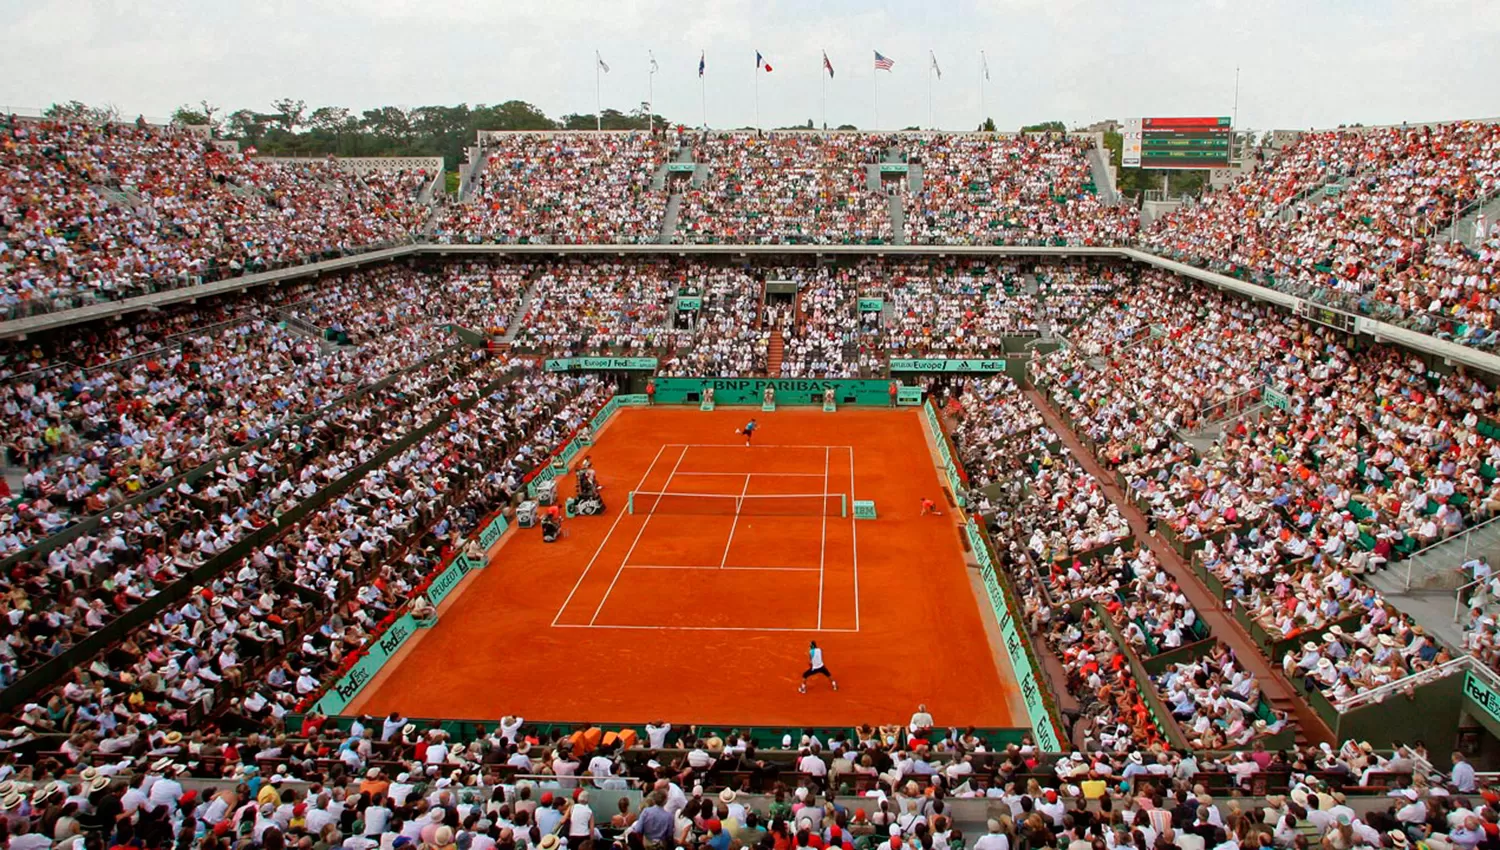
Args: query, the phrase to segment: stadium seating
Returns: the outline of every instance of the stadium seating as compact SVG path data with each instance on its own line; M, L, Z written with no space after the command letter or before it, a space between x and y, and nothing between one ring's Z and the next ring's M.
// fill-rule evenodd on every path
M868 189L865 165L883 160L884 146L880 137L857 134L796 133L706 135L693 144L694 161L708 167L708 176L703 186L685 189L677 223L677 240L688 243L823 244L891 242L892 231L885 194Z
M1500 663L1499 584L1478 586L1463 647L1445 646L1366 582L1371 573L1500 509L1500 431L1493 388L1477 378L1158 271L1098 260L937 256L636 257L611 255L411 260L82 324L0 346L0 420L21 487L0 506L0 700L16 693L0 736L0 837L30 850L89 834L70 850L191 843L226 850L230 831L274 850L296 837L308 848L559 849L584 790L628 799L599 835L625 849L725 845L719 830L750 847L897 850L976 846L955 824L996 819L983 849L1363 846L1469 848L1492 844L1497 813L1441 752L1333 738L1320 747L1272 704L1261 658L1235 653L1216 619L1228 611L1282 676L1335 716L1373 688L1434 682L1457 651ZM618 390L616 377L541 369L541 358L595 355L658 357L661 375L888 377L890 358L1019 358L1051 348L1054 333L1063 347L1029 361L1037 395L1007 374L924 376L934 422L950 427L972 536L980 578L1019 602L1009 614L1049 660L1036 679L1066 704L1063 752L1040 753L1026 730L962 730L948 719L847 728L741 729L650 723L638 748L590 749L617 732L504 717L481 726L441 719L319 717L312 709L461 552ZM438 243L649 243L659 237L670 194L679 192L678 242L849 245L893 241L890 190L904 208L908 241L921 244L1119 245L1137 237L1134 211L1098 202L1084 140L1052 135L735 134L569 133L490 135L470 198L443 206L430 231ZM0 152L0 298L12 316L366 248L424 230L429 175L393 167L353 176L324 162L273 162L217 150L172 129L7 122ZM1153 225L1147 247L1482 347L1496 341L1488 284L1496 245L1468 249L1440 239L1442 226L1496 183L1494 125L1305 134L1232 186ZM629 837L634 816L659 793L673 844ZM1196 608L1157 542L1180 554L1217 602ZM870 190L867 165L899 158L921 179ZM674 187L654 188L664 166L687 155L704 170Z
M1493 274L1493 246L1472 249L1447 239L1456 214L1500 186L1500 125L1482 122L1456 123L1304 133L1284 149L1260 153L1261 162L1232 185L1154 223L1142 238L1149 249L1217 270L1254 277L1258 281L1466 343L1493 347L1500 324L1486 293Z
M656 170L667 162L668 146L665 136L640 133L551 133L499 135L484 148L485 166L467 203L448 206L433 232L436 240L445 243L519 242L567 244L654 242L658 236L668 194L651 186Z
M1386 348L1352 352L1336 344L1317 326L1240 305L1225 296L1172 290L1173 284L1148 279L1116 308L1127 343L1095 336L1042 366L1051 397L1123 478L1128 488L1171 538L1200 553L1202 567L1264 633L1277 642L1331 631L1339 665L1322 664L1329 649L1316 640L1273 660L1307 685L1326 691L1335 706L1360 691L1439 665L1452 656L1357 577L1470 524L1474 503L1492 490L1483 473L1500 444L1472 430L1477 415L1489 415L1493 393L1460 373L1431 381L1419 365ZM1255 423L1232 419L1224 438L1201 456L1163 424L1189 428L1202 424L1215 402L1257 383L1274 385L1290 395L1286 409L1267 408ZM1103 368L1082 362L1091 350L1108 358ZM1152 405L1158 414L1140 416L1143 405ZM1351 416L1366 424L1351 431Z
M909 160L922 164L922 190L909 197L906 213L907 236L912 243L947 245L982 244L1083 245L1110 245L1128 242L1138 226L1135 211L1127 206L1111 206L1100 203L1085 154L1092 143L1087 138L1051 133L1004 135L902 136L899 145Z
M272 162L218 149L191 133L153 127L22 121L0 117L0 262L0 316L17 316L310 261L406 240L424 221L427 209L416 202L415 184L431 175L373 171L358 179L320 160Z

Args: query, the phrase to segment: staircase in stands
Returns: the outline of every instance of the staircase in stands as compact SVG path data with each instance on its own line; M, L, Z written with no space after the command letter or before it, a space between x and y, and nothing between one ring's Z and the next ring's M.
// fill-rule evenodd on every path
M784 345L783 333L779 330L774 330L771 335L768 342L767 357L767 377L776 377L780 375L783 357Z

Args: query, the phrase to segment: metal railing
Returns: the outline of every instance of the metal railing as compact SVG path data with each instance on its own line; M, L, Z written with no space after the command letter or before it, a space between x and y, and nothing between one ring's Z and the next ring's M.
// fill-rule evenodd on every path
M1500 531L1500 525L1495 525L1500 519L1499 514L1469 527L1456 534L1446 537L1416 551L1407 560L1407 568L1403 589L1411 590L1415 569L1419 561L1430 561L1434 556L1434 550L1456 544L1461 538L1464 542L1463 553L1459 561L1460 565L1468 561L1472 542L1477 531L1491 526ZM1441 572L1443 568L1439 567L1437 571Z
M1466 592L1470 589L1478 586L1490 580L1487 578L1483 579L1477 579L1459 587L1455 592L1455 604L1453 620L1456 624L1460 621L1461 613L1465 606L1464 599Z
M1235 419L1243 412L1259 403L1264 390L1263 386L1259 386L1243 391L1227 399L1200 404L1197 413L1198 430L1206 430L1223 422Z
M1458 231L1458 224L1464 218L1500 197L1500 183L1486 191L1482 192L1471 201L1460 208L1455 210L1449 223L1449 241L1464 241Z
M1340 715L1361 707L1383 701L1386 697L1406 691L1427 683L1440 680L1461 672L1469 672L1483 679L1495 689L1500 692L1500 676L1473 655L1462 655L1447 662L1356 694L1344 700L1332 704Z

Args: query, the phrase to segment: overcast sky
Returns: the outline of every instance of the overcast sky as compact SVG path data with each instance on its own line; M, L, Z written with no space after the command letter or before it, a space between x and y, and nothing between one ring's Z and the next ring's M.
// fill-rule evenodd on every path
M1259 130L1500 115L1500 4L1493 0L983 0L708 0L551 0L523 4L506 0L147 0L0 0L0 105L36 108L64 99L113 104L129 115L166 116L178 105L206 99L225 108L270 111L273 98L303 98L311 107L533 102L551 116L595 110L595 50L611 67L599 80L604 106L630 110L648 98L648 49L661 65L653 80L656 112L685 123L712 127L756 123L754 53L762 52L774 70L758 77L760 125L767 127L825 119L820 54L826 49L837 75L826 83L826 122L872 127L886 129L917 125L968 131L989 114L1002 130L1056 117L1074 126L1100 119L1152 115L1231 115L1236 65L1241 68L1237 126ZM943 78L933 82L929 118L929 49L935 53ZM896 61L892 73L873 71L874 49ZM986 53L991 74L981 96L980 50ZM702 94L696 68L701 50L708 64Z

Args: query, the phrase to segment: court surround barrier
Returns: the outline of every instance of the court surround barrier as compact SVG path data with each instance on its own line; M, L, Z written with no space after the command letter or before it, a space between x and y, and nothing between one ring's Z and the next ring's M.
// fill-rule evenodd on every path
M943 469L946 480L958 505L965 505L964 492L966 485L966 477L954 460L953 451L930 398L922 408L943 462Z
M369 651L337 682L328 690L315 706L314 711L320 714L331 715L343 711L365 685L373 679L387 660L398 651L416 631L417 627L415 620L408 612L400 616L386 631L369 646Z
M1047 689L1042 686L1037 674L1039 666L1029 640L1021 634L1017 614L1021 608L1007 577L995 567L988 540L971 517L965 521L965 531L980 567L982 577L1027 713L1035 743L1042 752L1064 752L1055 703Z
M1007 363L1006 359L920 359L892 358L889 365L891 372L963 373L986 374L1006 372Z
M645 394L617 394L604 403L590 420L587 431L573 438L552 456L541 463L527 478L527 496L534 499L540 484L554 479L565 473L568 465L574 457L592 442L592 434L597 433L614 413L624 406L646 406L649 402Z
M834 389L837 405L891 406L890 381L881 379L769 379L706 377L656 377L656 404L699 404L705 389L713 389L715 405L762 405L766 388L774 390L776 405L824 405L823 393L829 389Z
M570 358L553 358L544 360L544 370L550 372L573 371L611 371L622 370L653 371L658 368L658 358L652 357L574 357Z
M409 612L401 614L369 647L368 652L336 682L330 687L313 708L318 714L335 715L343 711L369 682L373 680L385 663L400 650L417 629L417 622ZM482 561L460 555L452 560L429 584L426 594L433 606L439 606L468 574L485 566ZM498 516L480 534L480 543L485 546L486 535L491 535L491 543L510 526L504 516Z

